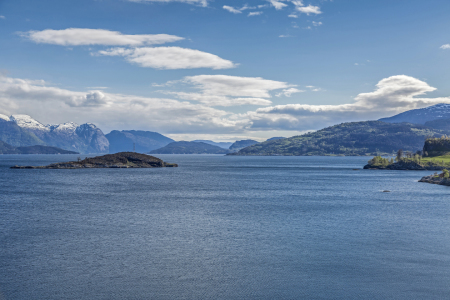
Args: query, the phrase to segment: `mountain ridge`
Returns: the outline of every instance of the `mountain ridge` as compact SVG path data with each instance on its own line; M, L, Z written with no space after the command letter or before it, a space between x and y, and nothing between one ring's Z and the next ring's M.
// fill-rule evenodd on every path
M87 123L79 125L73 122L69 122L60 124L51 124L45 125L28 115L19 114L8 116L2 114L0 117L0 141L9 142L14 146L46 145L76 152L87 153L103 153L108 152L109 146L109 142L106 138L101 130L92 123Z

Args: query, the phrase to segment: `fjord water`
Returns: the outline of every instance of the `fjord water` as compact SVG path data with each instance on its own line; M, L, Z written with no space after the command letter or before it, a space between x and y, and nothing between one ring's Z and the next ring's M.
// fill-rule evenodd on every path
M416 181L431 172L355 170L366 163L368 157L235 157L199 155L159 155L165 161L178 163L180 168L138 169L45 170L10 170L9 166L17 164L39 165L76 159L76 156L32 155L2 155L0 159L0 299L444 299L450 296L450 188Z

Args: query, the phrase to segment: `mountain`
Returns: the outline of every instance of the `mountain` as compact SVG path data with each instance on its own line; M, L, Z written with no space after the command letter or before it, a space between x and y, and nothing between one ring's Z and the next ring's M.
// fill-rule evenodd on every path
M431 121L426 122L424 125L424 126L439 130L449 131L450 133L450 118L448 119L439 119Z
M241 141L237 141L230 146L229 150L231 151L235 151L235 152L240 150L246 147L251 146L258 143L257 141L253 140L239 140Z
M243 149L232 155L289 155L293 156L310 155L376 155L380 153L394 153L399 149L406 151L414 151L421 150L423 146L425 138L430 136L439 137L446 132L429 128L422 125L402 123L387 123L379 121L367 121L365 122L359 122L345 123L329 127L315 132L289 138L260 143Z
M78 154L78 152L69 151L55 147L45 146L39 145L31 146L15 147L6 143L2 141L0 141L0 154Z
M82 153L103 153L108 152L109 147L109 143L101 130L91 123L79 125L72 122L53 125L45 125L27 115L13 115L9 117L0 114L0 139L15 146L44 145L51 146Z
M234 143L230 142L216 142L209 140L195 140L191 142L201 142L216 146L226 149L230 149L228 148Z
M137 131L133 130L127 131L120 131L114 130L107 134L106 137L109 142L109 152L114 153L128 151L133 151L133 144L135 144L136 152L146 153L153 150L158 149L167 145L170 143L174 142L174 140L167 137L156 132L146 131Z
M46 144L33 133L20 127L14 122L4 120L0 114L0 140L9 144L16 147L19 146L44 145Z
M285 139L285 137L273 137L268 139L265 141L270 141L282 139Z
M410 110L388 118L383 118L378 120L381 121L391 123L401 123L403 122L417 124L424 124L429 121L432 121L440 119L450 119L450 104L439 104L420 109Z
M201 142L193 142L181 141L179 142L173 142L159 149L151 151L150 154L225 154L229 153L229 151L220 147Z

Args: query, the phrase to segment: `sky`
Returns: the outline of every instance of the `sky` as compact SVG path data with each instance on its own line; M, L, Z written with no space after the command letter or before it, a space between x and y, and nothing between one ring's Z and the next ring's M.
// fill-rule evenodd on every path
M0 114L27 114L47 125L67 122L94 123L106 133L112 130L153 130L177 140L209 139L222 142L251 138L261 141L274 136L288 137L344 122L373 120L394 115L401 112L440 103L450 103L450 1L384 0L369 1L353 0L268 1L206 0L0 0Z

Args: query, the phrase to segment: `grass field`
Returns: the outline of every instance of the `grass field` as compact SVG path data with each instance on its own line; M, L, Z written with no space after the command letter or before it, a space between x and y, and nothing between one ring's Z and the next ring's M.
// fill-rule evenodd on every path
M444 155L446 156L429 157L425 157L420 160L423 162L434 162L441 163L443 161L445 163L450 163L450 155Z

